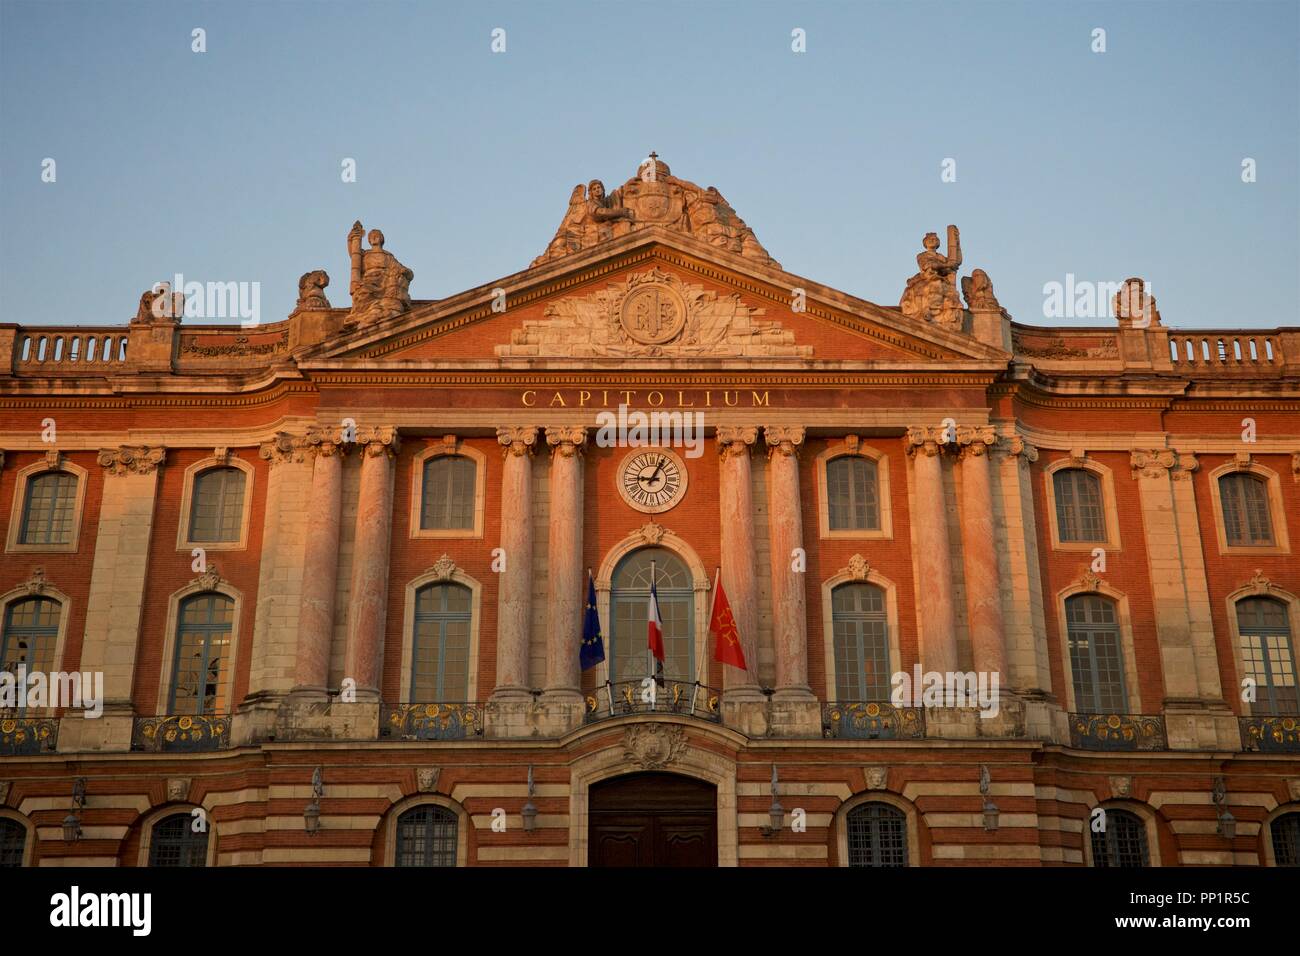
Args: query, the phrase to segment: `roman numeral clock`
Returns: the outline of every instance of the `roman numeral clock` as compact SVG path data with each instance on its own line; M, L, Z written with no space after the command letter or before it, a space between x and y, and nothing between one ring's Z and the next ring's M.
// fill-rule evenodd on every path
M672 452L662 448L651 448L629 454L623 461L618 472L618 489L625 502L634 509L649 514L662 513L676 506L683 498L687 486L688 474L680 458Z

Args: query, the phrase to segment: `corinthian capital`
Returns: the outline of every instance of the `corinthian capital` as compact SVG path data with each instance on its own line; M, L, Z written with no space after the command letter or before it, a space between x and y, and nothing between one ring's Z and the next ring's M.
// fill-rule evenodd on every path
M776 454L786 457L796 456L805 439L806 429L801 426L764 426L764 438L769 450L769 457Z
M356 436L356 443L363 456L376 457L383 455L394 457L400 449L400 436L396 427L392 426L371 426L367 428L358 429Z
M537 439L538 430L536 426L502 426L497 429L498 442L503 446L503 454L513 456L522 456L531 454Z
M757 438L757 426L718 425L716 429L715 438L719 455L725 459L749 454L751 446L755 445Z
M163 464L166 452L164 448L144 446L120 446L116 449L101 449L98 455L98 463L107 470L110 475L119 476L130 474L146 475L154 472Z
M545 430L546 442L553 448L553 454L567 458L584 453L588 435L588 429L584 426L548 426Z
M1133 477L1158 478L1163 476L1177 465L1177 455L1170 449L1156 449L1154 450L1132 450L1130 460Z

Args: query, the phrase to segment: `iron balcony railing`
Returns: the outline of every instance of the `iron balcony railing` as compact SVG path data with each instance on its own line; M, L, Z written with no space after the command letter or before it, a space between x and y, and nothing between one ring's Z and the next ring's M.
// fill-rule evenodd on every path
M483 735L483 707L481 703L452 703L404 703L382 706L380 716L380 738L390 740L455 740Z
M1150 715L1070 713L1069 717L1071 740L1071 746L1078 749L1101 751L1155 751L1167 749L1167 736L1163 717Z
M827 738L881 740L922 739L926 737L924 708L919 707L900 707L884 701L847 701L824 706L822 714L823 736Z
M231 719L229 715L164 715L149 717L137 717L134 721L131 750L141 752L201 752L225 749L230 746Z
M720 691L696 681L666 679L651 681L641 679L605 683L586 696L585 723L640 713L674 714L716 723L721 723Z
M56 749L59 725L59 720L55 718L19 716L0 716L0 756L24 756L52 752Z
M1243 750L1250 751L1300 753L1300 716L1292 715L1274 715L1243 717L1239 718L1239 723Z

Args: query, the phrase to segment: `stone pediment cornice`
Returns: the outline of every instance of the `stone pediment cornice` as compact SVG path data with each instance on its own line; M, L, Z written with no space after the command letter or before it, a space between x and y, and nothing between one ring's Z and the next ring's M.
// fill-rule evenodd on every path
M702 279L727 285L753 299L787 307L794 289L804 289L806 307L800 314L833 324L921 360L993 362L1006 363L1008 354L967 335L903 315L899 310L860 299L769 264L726 252L692 237L658 227L652 227L502 278L441 300L415 303L407 312L369 328L332 339L297 354L299 362L308 366L330 359L361 358L376 360L481 321L490 321L504 314L492 308L498 289L505 289L511 308L561 296L569 290L628 269L664 263L675 266Z

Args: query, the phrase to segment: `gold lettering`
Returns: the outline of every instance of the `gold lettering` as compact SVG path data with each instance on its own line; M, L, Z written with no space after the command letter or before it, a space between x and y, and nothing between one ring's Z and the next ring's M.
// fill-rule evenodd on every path
M522 396L522 405L529 407L533 407L535 403L536 390L526 390ZM534 397L530 400L529 396L533 396Z
M761 393L753 390L751 404L757 406L769 406L769 394L767 390Z
M662 405L664 400L662 392L656 391L650 391L647 398L648 402L651 407L658 407ZM658 396L658 401L655 400L655 396Z
M584 390L579 390L579 407L585 406L586 402L591 398L591 392Z
M723 394L725 405L728 407L735 407L738 403L739 392L730 393L724 390L724 394Z
M550 406L553 407L557 404L563 407L567 407L567 406L560 392L557 391L550 403Z
M602 407L608 407L609 403L608 396L608 390L602 390Z
M632 401L632 396L636 394L636 392L631 390L625 390L621 392L624 397L623 404L631 405Z
M711 407L711 391L705 391L706 403L706 407Z
M694 407L694 402L687 403L685 400L683 391L679 390L678 393L678 405L681 407Z

